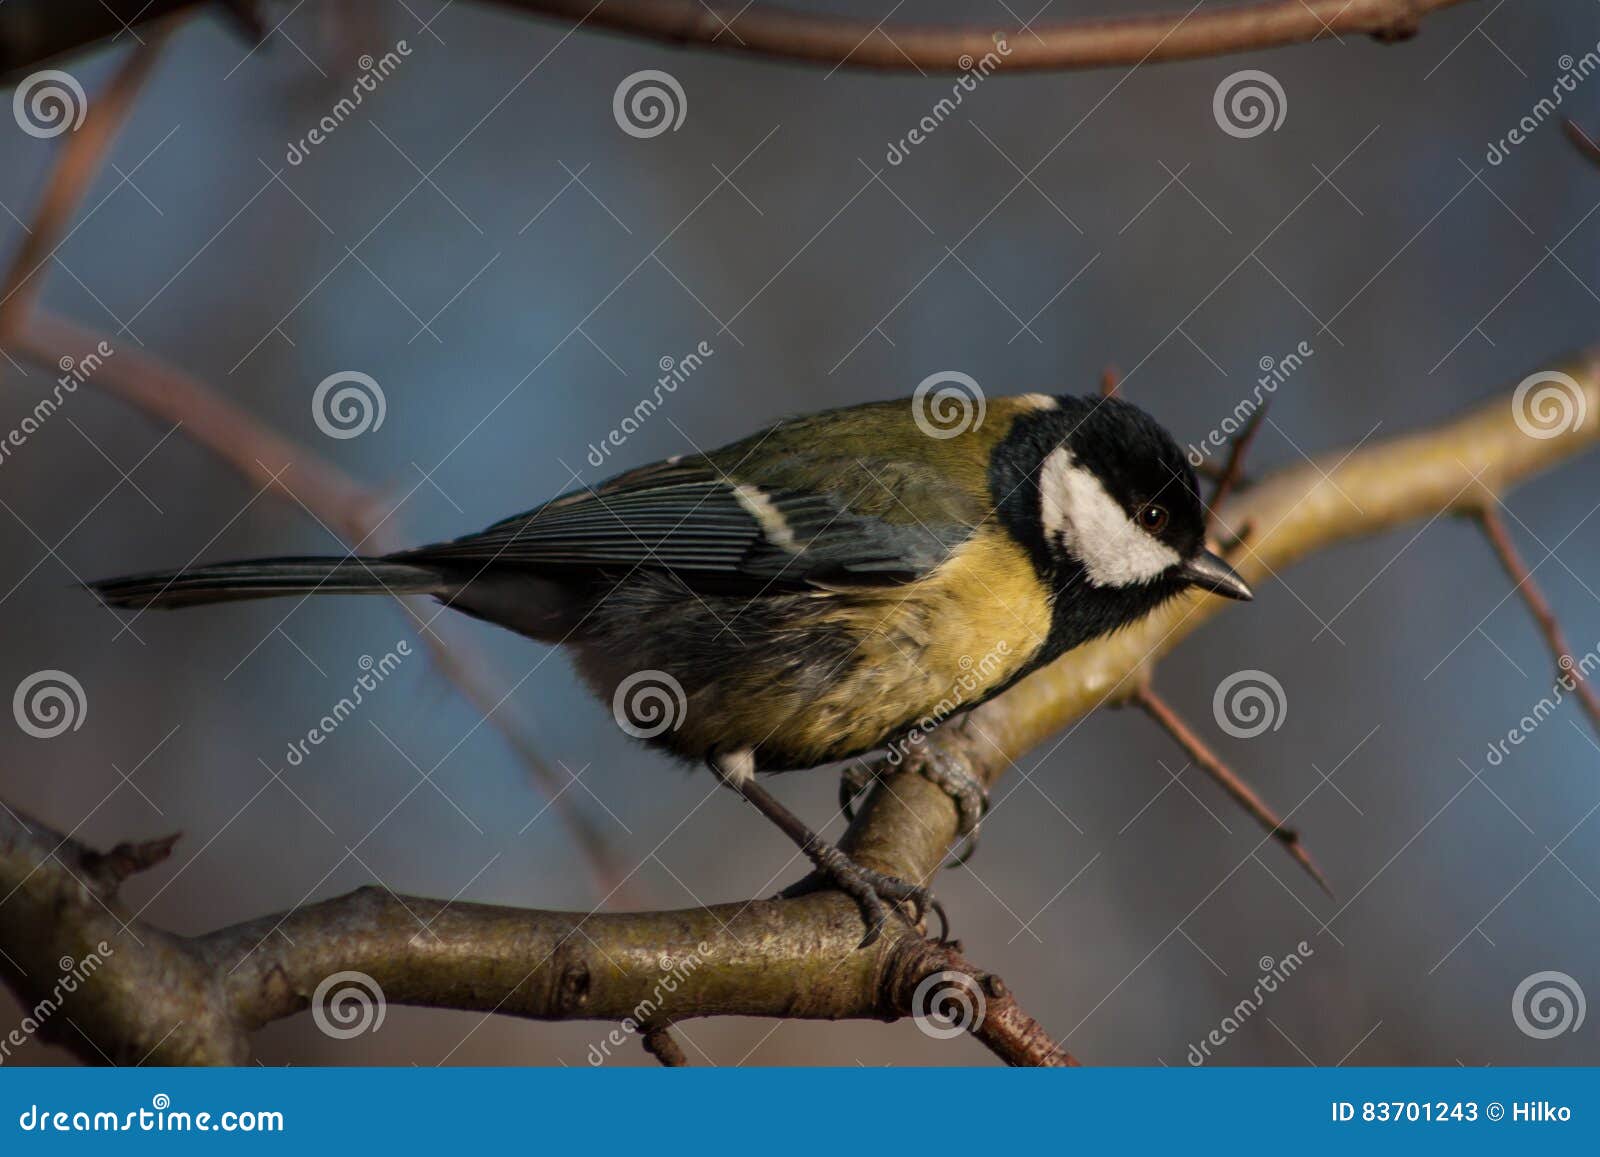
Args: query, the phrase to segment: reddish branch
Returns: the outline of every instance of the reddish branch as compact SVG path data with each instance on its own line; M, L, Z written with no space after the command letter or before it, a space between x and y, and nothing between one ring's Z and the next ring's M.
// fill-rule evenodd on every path
M1550 604L1515 546L1499 513L1493 506L1487 505L1476 513L1478 522L1519 595L1534 618L1557 664L1558 676L1572 685L1597 731L1600 732L1600 697L1585 677Z
M1191 760L1212 778L1220 787L1252 816L1331 897L1333 891L1303 845L1297 831L1288 827L1270 806L1202 740L1146 682L1139 685L1128 700L1138 706L1182 747Z
M1282 0L1209 6L1176 0L1168 11L1095 19L1031 22L1024 26L914 24L888 19L853 19L760 3L684 0L488 0L498 6L533 15L668 43L838 67L885 71L964 72L1003 42L1006 71L1079 69L1192 59L1361 34L1392 42L1414 35L1424 17L1465 0ZM44 58L116 33L123 25L108 4L51 0L13 0L0 7L0 68L18 70ZM136 23L198 5L201 0L144 0L124 16Z

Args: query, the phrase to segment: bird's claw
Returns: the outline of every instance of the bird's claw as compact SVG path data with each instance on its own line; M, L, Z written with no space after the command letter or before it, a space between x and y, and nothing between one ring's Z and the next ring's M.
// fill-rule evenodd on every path
M785 899L831 887L842 891L857 903L867 930L857 947L866 948L878 940L887 921L890 904L914 928L921 927L929 911L939 916L939 943L948 942L949 922L943 906L930 889L859 864L833 845L825 845L814 850L817 872L781 893Z

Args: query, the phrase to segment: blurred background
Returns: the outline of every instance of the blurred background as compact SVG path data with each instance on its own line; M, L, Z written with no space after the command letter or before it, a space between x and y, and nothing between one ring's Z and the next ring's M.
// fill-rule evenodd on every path
M1106 366L1184 442L1201 440L1300 342L1313 351L1277 391L1250 466L1256 472L1447 419L1600 335L1600 176L1548 117L1493 165L1487 155L1600 39L1592 3L1466 4L1428 18L1415 40L1388 46L1363 38L1130 70L989 76L893 164L889 154L955 85L953 76L879 75L670 48L464 2L374 2L271 7L276 33L255 51L215 12L190 19L170 41L42 283L41 305L134 350L170 361L384 498L399 542L447 538L654 458L721 444L789 413L907 394L929 373L964 371L990 393L1092 391ZM1540 1040L1518 1030L1512 993L1526 976L1553 969L1600 996L1600 746L1570 703L1495 767L1485 751L1552 689L1549 652L1475 527L1448 518L1322 552L1209 624L1160 666L1155 685L1300 828L1339 897L1328 897L1213 787L1139 714L1099 711L1003 783L972 867L941 874L937 887L973 960L1002 974L1042 1023L1087 1063L1178 1065L1292 951L1303 963L1208 1059L1218 1064L1600 1063L1600 1022ZM277 601L140 617L132 629L73 586L76 580L226 557L342 550L330 529L90 380L0 466L0 689L47 669L69 672L85 691L82 726L49 740L0 726L0 797L95 846L183 831L172 861L127 886L128 903L155 924L190 934L379 883L402 894L588 911L608 893L520 757L423 655L415 623L390 600ZM491 662L506 724L531 736L628 879L608 907L679 907L769 893L794 876L791 846L729 795L701 804L710 784L639 748L578 685L563 655L463 619L449 627ZM580 1064L609 1027L391 1007L380 1032L334 1041L303 1014L258 1034L263 1064ZM1596 463L1590 456L1515 491L1507 520L1581 653L1600 645ZM719 1064L990 1064L981 1046L896 1025L709 1020L681 1026L691 1060ZM0 226L14 251L63 140L0 132ZM1213 690L1239 669L1268 671L1285 688L1282 726L1252 739L1230 738L1211 719ZM650 137L624 131L612 108L619 84L643 69L666 70L682 90L682 124ZM354 437L329 437L317 422L313 391L337 373L368 374L385 396L384 420ZM1265 69L1282 90L1282 125L1249 137L1223 131L1212 97L1240 69ZM401 639L414 654L297 767L286 750ZM19 361L1 366L0 431L16 428L53 389L54 370ZM608 454L598 450L674 363L704 343L713 352ZM777 780L782 798L837 835L834 772ZM59 62L94 100L131 47L128 36ZM1005 4L912 2L890 19L1017 23ZM387 52L399 62L319 144L307 135ZM1600 79L1587 78L1558 111L1600 131ZM1055 2L1040 20L1120 12L1122 5ZM65 1051L33 1044L11 1063L71 1063ZM24 1014L0 992L0 1031ZM606 1063L655 1063L631 1046Z

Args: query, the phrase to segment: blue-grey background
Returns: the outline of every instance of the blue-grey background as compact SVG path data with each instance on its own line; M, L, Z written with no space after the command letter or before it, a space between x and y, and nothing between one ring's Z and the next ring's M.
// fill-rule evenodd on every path
M178 31L43 282L43 305L175 364L395 502L394 531L416 542L463 532L629 465L730 440L786 413L906 394L933 371L969 372L989 393L1092 390L1106 364L1131 372L1123 389L1185 440L1199 439L1252 390L1258 363L1307 341L1316 352L1278 393L1252 465L1262 469L1440 421L1600 333L1600 171L1576 156L1552 118L1496 167L1484 155L1600 37L1593 3L1468 4L1429 18L1417 39L1390 47L1356 37L1247 56L1081 73L992 76L897 167L884 156L951 88L953 78L866 74L664 47L456 2L298 6L258 52L207 16ZM1045 1025L1090 1063L1176 1064L1254 988L1259 960L1310 945L1305 966L1215 1054L1215 1063L1596 1063L1600 1015L1554 1040L1530 1040L1512 1021L1511 992L1530 973L1558 969L1600 997L1600 747L1570 707L1493 769L1484 750L1551 688L1551 659L1473 527L1444 519L1326 551L1215 620L1160 666L1156 685L1301 828L1340 897L1327 900L1221 796L1166 739L1136 714L1099 712L1004 787L972 870L943 873L938 888L973 959L1002 973ZM284 751L349 688L360 658L417 638L415 623L384 599L267 603L140 617L134 636L72 585L82 578L232 556L339 549L306 512L243 481L183 435L89 385L0 467L0 688L45 667L71 671L88 696L83 727L50 741L0 727L0 794L94 844L184 831L173 861L128 886L128 901L156 924L192 933L380 882L400 893L588 910L604 897L551 811L502 738L418 655L299 768ZM558 655L477 623L454 623L498 667L505 711L582 780L566 790L629 871L628 906L678 906L768 893L798 873L778 832L709 786L630 743ZM303 1015L258 1035L263 1063L582 1063L606 1028L391 1007L379 1033L331 1041ZM1600 641L1593 458L1516 490L1507 517L1581 653ZM689 1056L703 1063L988 1063L975 1043L930 1041L911 1025L717 1021L684 1025ZM1211 721L1211 691L1240 668L1269 670L1286 688L1284 726L1251 741L1229 739ZM58 147L6 125L0 136L0 226L15 247ZM621 79L647 67L672 72L688 102L679 130L639 140L618 129L611 100ZM371 374L388 400L384 425L347 441L318 432L311 391L338 370ZM1272 72L1288 101L1279 130L1236 140L1213 120L1213 90L1244 67ZM704 341L715 353L598 471L585 457L652 389L661 360ZM361 72L403 38L411 55L302 165L284 159ZM51 386L47 369L4 366L0 429L13 428ZM786 776L776 789L807 817L834 815L832 772ZM1001 4L907 3L892 18L1015 21ZM64 63L93 98L129 45L126 38ZM1590 78L1561 110L1600 131L1600 80ZM66 1053L33 1045L18 1059L57 1064ZM1056 0L1043 21L1094 12ZM0 1030L23 1015L0 995Z

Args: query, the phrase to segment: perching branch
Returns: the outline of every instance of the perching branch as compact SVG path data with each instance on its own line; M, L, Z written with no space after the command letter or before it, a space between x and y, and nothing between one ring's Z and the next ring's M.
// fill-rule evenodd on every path
M857 950L861 927L855 903L835 892L667 912L581 914L432 901L367 889L195 938L176 937L130 917L85 848L8 814L0 820L0 895L0 948L18 960L27 975L6 979L30 1008L58 958L104 937L117 946L110 964L63 1008L90 1043L59 1038L86 1059L127 1057L151 1048L153 1061L235 1062L247 1055L249 1031L307 1008L319 984L337 972L360 971L378 983L387 1002L550 1018L632 1022L648 999L659 1024L717 1015L880 1020L924 1011L944 981L983 1011L967 1030L1009 1063L1065 1063L1067 1054L1020 1007L1007 987L958 955L895 924L868 950ZM1231 501L1228 514L1261 527L1235 565L1258 585L1315 551L1445 512L1476 513L1488 499L1600 442L1600 351L1598 347L1558 365L1582 390L1581 418L1544 438L1524 433L1507 392L1448 424L1273 474ZM1224 606L1223 601L1194 594L1125 631L1082 647L933 735L945 755L991 784L1030 749L1092 708L1131 697L1158 659ZM845 850L872 867L924 882L934 874L955 839L957 815L951 797L918 774L887 767L844 839ZM657 980L674 968L683 979L662 1002Z
M1003 42L1005 71L1059 70L1132 65L1207 57L1361 34L1392 42L1414 36L1425 16L1464 0L1273 0L1208 7L1174 3L1170 11L1002 27L988 24L936 25L847 18L760 3L712 3L695 0L489 0L498 6L571 24L669 43L829 66L882 71L964 72ZM78 49L119 32L125 20L138 24L201 5L201 0L13 0L0 7L0 74L16 73L54 55Z

